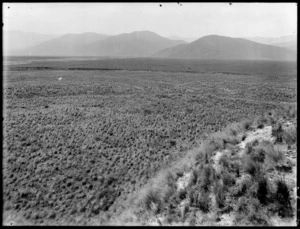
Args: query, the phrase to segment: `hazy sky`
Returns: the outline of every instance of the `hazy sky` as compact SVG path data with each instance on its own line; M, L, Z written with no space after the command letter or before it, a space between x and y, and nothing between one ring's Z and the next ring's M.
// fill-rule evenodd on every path
M297 30L297 7L296 3L232 3L231 5L228 3L174 3L3 3L3 30L19 30L28 32L32 32L52 34L95 32L112 35L134 31L149 30L164 36L199 37L212 34L222 35L235 37L256 36L261 36L272 37L296 34Z

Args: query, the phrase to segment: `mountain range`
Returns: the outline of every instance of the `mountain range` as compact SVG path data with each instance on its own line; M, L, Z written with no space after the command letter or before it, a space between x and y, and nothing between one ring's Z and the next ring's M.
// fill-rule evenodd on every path
M18 31L12 31L8 32L4 32L3 40L4 48L4 55L37 56L90 56L113 57L142 57L192 59L254 59L277 60L296 60L296 54L297 44L295 36L272 38L251 37L247 38L236 38L214 35L205 36L188 43L179 37L172 37L178 39L171 39L163 37L151 31L139 31L111 36L103 34L89 32L80 34L74 34L56 35L29 33Z
M295 35L290 35L290 36L272 37L244 37L244 39L250 40L259 43L271 45L288 48L288 49L297 51L297 36Z
M174 58L197 59L254 59L277 60L292 60L296 58L296 53L293 51L285 48L269 45L262 44L248 40L240 38L234 38L222 36L214 35L210 35L201 38L193 42L184 45L180 45L163 50L155 54L153 57Z
M46 41L48 41L58 37L62 35L44 34L42 34L30 32L16 31L3 31L3 42L4 54L13 54L14 52L22 50L29 47L33 47L42 43Z

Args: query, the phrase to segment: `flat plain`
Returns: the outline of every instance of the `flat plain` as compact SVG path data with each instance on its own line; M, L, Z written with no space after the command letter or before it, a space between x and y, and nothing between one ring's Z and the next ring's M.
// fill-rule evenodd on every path
M87 224L88 220L99 216L108 218L112 215L121 212L126 208L123 204L131 193L142 187L161 170L183 157L187 150L197 147L211 134L224 128L229 124L270 111L279 112L286 106L295 106L297 99L297 65L293 62L253 61L213 61L142 59L105 59L37 58L12 57L8 59L10 65L4 65L4 91L3 186L4 211L18 214L28 224Z

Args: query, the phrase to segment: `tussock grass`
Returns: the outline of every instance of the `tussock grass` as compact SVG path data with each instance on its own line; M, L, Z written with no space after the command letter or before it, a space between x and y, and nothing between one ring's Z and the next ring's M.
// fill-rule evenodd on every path
M223 171L223 174L222 172L221 177L224 187L226 190L230 188L228 187L232 187L236 182L235 176L229 172L227 171Z
M218 133L214 135L213 135L210 140L210 144L213 145L215 151L216 150L223 150L225 147L224 134Z
M278 143L282 143L283 141L283 133L284 131L282 127L282 123L279 121L273 126L272 131L272 136L276 137L275 138L275 142Z
M268 180L266 176L262 176L262 177L258 179L258 180L257 197L261 204L267 204L268 200L269 189L268 186Z
M248 177L244 177L244 179L240 180L239 181L231 190L233 191L233 196L238 197L244 196L247 195L248 191L249 191L251 186L253 185L253 181L252 179Z
M175 195L176 193L176 189L172 187L169 186L169 187L164 188L161 192L161 196L162 200L164 203L168 203L171 196Z
M191 200L191 205L199 209L204 213L206 213L210 211L211 203L211 199L208 192L194 192L193 196Z
M258 148L252 152L250 156L253 161L261 163L264 163L266 155L264 154L266 154L265 150L261 148Z
M291 198L289 189L286 183L283 179L279 179L276 183L277 185L277 189L275 197L278 203L278 212L279 216L284 217L293 217L293 210L291 204Z
M216 149L216 146L212 143L209 141L205 141L201 146L198 153L196 154L195 159L198 164L201 163L201 164L203 163L208 164L212 154Z
M244 151L244 159L245 161L249 160L246 158L251 158L254 162L263 163L270 163L272 164L282 162L284 159L284 154L280 151L278 147L275 147L273 143L269 141L264 140L260 142L256 140L247 144Z
M223 184L221 183L223 182L218 181L216 183L215 181L214 189L214 193L216 198L216 202L218 207L221 208L225 207L226 195L226 191Z
M261 163L253 160L251 156L248 155L243 158L244 164L244 171L249 174L253 177L259 177L263 172L263 167Z
M270 124L270 120L264 115L260 116L255 118L253 123L256 128L260 129L269 124Z
M188 183L188 187L190 187L196 185L197 181L198 181L199 173L196 169L192 169L190 178Z
M247 144L241 155L240 152L241 148L233 146L241 142L253 125L257 128L267 125L272 124L276 126L272 134L276 136L278 142L288 142L293 145L296 141L296 133L295 128L288 129L285 134L281 123L276 120L280 115L275 112L271 112L256 119L248 119L242 122L233 124L228 127L222 132L217 132L205 141L193 155L186 162L177 164L162 175L159 182L155 180L155 185L147 193L144 198L144 206L147 210L156 214L165 210L166 218L173 222L183 222L187 220L193 224L195 220L193 211L200 211L203 213L208 213L213 209L211 197L212 192L215 197L216 205L219 213L224 214L224 209L230 209L235 211L235 221L237 225L270 225L267 213L270 214L278 213L281 217L290 217L293 213L291 206L291 198L289 192L288 187L284 181L278 181L275 185L269 178L267 172L273 172L269 168L276 169L275 165L285 161L285 157L278 147L270 141L266 140L258 141L257 139ZM187 172L191 173L186 189L177 190L176 183L178 179L183 176ZM212 157L217 150L221 152L226 149L225 153L220 157L218 162L220 170L217 173L214 167ZM182 204L186 200L180 211L178 206Z
M259 149L265 152L265 154L270 162L273 163L277 164L278 163L284 161L284 154L280 151L278 147L274 146L274 144L272 142L268 141L262 141L259 145Z
M267 215L262 211L261 210L261 206L259 202L256 198L240 197L237 204L236 215L235 220L237 225L254 225L254 226L258 225L262 226L266 226L270 225Z
M146 210L151 211L153 211L155 213L159 213L162 208L162 202L161 197L158 190L150 189L145 195L143 198L143 204Z
M243 121L240 123L241 128L242 126L243 131L245 131L249 130L252 124L253 124L253 120L249 119L247 119Z
M199 174L197 183L201 186L199 187L205 191L209 191L211 186L216 178L216 173L214 168L210 165L206 165L202 168L204 169L199 169Z
M290 126L290 127L286 129L283 133L283 136L282 137L285 142L290 146L295 143L297 142L297 132L296 127L292 126Z

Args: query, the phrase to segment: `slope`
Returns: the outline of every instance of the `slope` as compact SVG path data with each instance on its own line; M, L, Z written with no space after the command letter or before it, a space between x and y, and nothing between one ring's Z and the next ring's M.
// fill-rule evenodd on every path
M86 45L87 45L96 41L102 40L108 37L108 35L99 34L89 32L91 33L75 34L67 34L55 39L50 40L36 46L23 50L20 54L30 55L35 56L79 56L83 55Z
M126 214L119 216L111 221L120 219L120 224L178 226L209 226L261 226L296 225L296 178L296 157L297 153L296 148L297 141L296 134L297 124L296 119L296 113L286 110L279 114L269 112L262 116L228 126L224 131L215 133L196 150L191 151L174 166L160 173L142 189L136 192L128 203L132 207L126 210Z
M283 48L267 45L261 44L244 39L238 38L233 38L222 36L214 35L210 35L201 38L191 43L170 48L161 51L153 55L153 57L175 58L198 59L253 59L276 60L295 60L296 56L295 52Z
M152 32L148 31L136 31L138 32L129 33L113 36L102 41L96 42L91 44L87 46L86 50L85 55L104 56L132 57L145 57L151 55L156 52L163 49L178 45L179 44L185 43L184 41L172 40L162 37Z
M20 50L30 47L38 45L46 41L59 37L61 35L46 34L42 34L29 32L17 31L3 31L3 41L4 55L11 55Z

